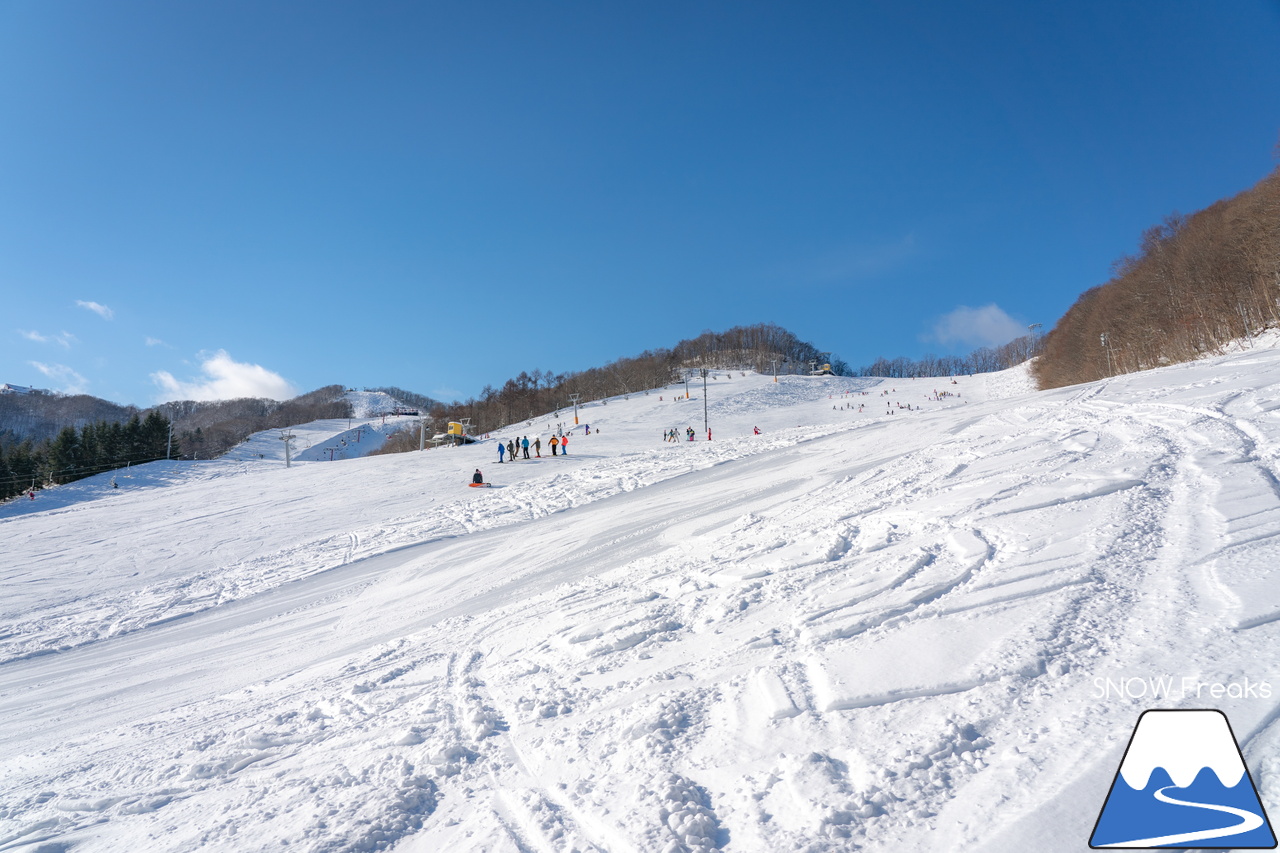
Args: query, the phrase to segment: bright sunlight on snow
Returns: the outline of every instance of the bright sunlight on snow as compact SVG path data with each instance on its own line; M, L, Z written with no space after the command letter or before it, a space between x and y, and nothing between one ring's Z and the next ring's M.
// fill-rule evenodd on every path
M957 379L884 380L718 373L704 399L700 382L600 402L535 418L471 446L368 457L390 430L417 420L363 416L296 427L291 468L278 431L259 434L219 461L149 464L52 489L0 507L0 850L588 851L1083 850L1139 713L1150 707L1219 707L1228 714L1266 804L1278 802L1271 773L1280 768L1280 695L1109 695L1098 683L1166 676L1196 684L1276 683L1280 612L1276 537L1280 530L1280 350L1246 348L1225 357L1036 394L1024 369ZM498 464L495 440L541 437L541 457ZM551 457L546 441L558 423L572 429L567 456ZM467 488L477 466L493 488Z

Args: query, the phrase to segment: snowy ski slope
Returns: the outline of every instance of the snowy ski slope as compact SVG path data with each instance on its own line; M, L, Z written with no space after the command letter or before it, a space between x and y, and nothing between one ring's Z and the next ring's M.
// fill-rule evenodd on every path
M1275 812L1280 754L1280 547L1280 350L1260 349L1054 392L1031 393L1024 371L944 381L718 375L706 400L715 440L703 441L701 385L677 402L674 388L584 407L565 458L497 463L495 444L285 467L268 455L134 468L118 490L103 476L0 506L0 850L779 851L1083 850L1140 711L1154 707L1218 707L1228 715L1264 801ZM495 436L546 435L560 412ZM692 425L698 442L663 443L662 431ZM496 488L465 487L476 466ZM319 436L345 431L345 422L307 427Z

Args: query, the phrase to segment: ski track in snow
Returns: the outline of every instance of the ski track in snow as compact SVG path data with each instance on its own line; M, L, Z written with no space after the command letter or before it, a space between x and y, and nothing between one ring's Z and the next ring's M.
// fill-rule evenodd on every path
M283 468L267 435L237 460L141 470L120 492L88 480L41 506L0 506L5 597L0 613L0 850L389 850L1083 850L1134 721L1152 701L1095 696L1095 679L1171 674L1211 682L1276 680L1280 585L1273 577L1280 526L1280 352L1253 350L1189 365L1032 395L1022 371L957 381L720 376L707 401L718 440L662 444L663 429L699 424L700 400L671 401L672 389L586 406L566 459L495 464L488 445ZM1231 717L1267 805L1280 759L1280 697L1215 700ZM505 488L462 494L474 466ZM545 432L552 415L499 432L498 438ZM965 396L926 401L934 387Z

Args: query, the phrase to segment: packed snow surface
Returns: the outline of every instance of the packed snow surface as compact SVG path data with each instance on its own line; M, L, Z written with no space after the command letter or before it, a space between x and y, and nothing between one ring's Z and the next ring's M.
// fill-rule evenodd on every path
M323 449L362 424L327 422L294 429L310 443L287 469L278 430L219 461L152 464L54 489L0 509L0 850L588 851L1083 850L1140 713L1149 708L1218 708L1226 713L1262 796L1274 815L1280 762L1280 547L1280 351L1255 347L1211 360L1036 394L1022 371L949 380L889 380L716 374L703 400L701 381L601 402L524 421L473 446L345 460ZM497 464L496 439L541 438L542 457ZM567 457L550 457L547 439L558 424L571 431ZM493 488L467 488L477 466Z

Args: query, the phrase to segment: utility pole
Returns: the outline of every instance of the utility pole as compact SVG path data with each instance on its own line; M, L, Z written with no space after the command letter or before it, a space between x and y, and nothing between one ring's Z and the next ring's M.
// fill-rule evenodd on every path
M421 451L425 449L425 428L426 418L420 418L420 446L419 450Z
M172 437L173 425L171 418L168 424L168 433L166 453L166 460L170 460L171 456Z
M570 400L573 404L574 408L574 420L576 426L579 423L578 414L578 403L582 396L581 393L573 393L568 395Z
M1108 375L1114 375L1112 364L1110 348L1107 333L1100 333L1100 342L1106 353L1108 369Z
M704 385L704 431L709 433L709 429L707 409L707 386L706 382L709 370L707 368L701 368L700 370Z
M778 359L774 356L771 360L771 369L773 376L773 382L777 384L777 367Z
M284 443L286 462L286 468L291 467L291 443L294 437L292 433L286 430L281 433L280 438Z

